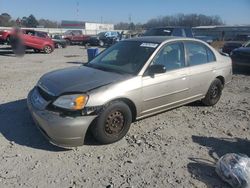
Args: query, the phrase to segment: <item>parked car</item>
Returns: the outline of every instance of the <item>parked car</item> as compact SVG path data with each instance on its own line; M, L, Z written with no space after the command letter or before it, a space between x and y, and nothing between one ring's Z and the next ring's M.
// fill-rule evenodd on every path
M86 44L86 42L89 38L91 36L85 35L83 34L82 30L69 30L67 31L63 34L62 38L66 40L68 45L73 44Z
M233 40L236 41L249 41L250 39L250 35L239 34L235 36Z
M10 43L10 37L13 31L11 30L4 30L0 31L0 44L9 43Z
M22 30L18 29L14 29L11 31L11 35L9 37L10 43L12 47L15 46L16 46L17 40L20 47L22 46L27 49L32 49L36 52L40 52L42 51L48 54L54 51L54 43L50 37L49 38L48 33L29 29L24 29Z
M223 46L222 48L222 52L225 53L230 54L232 50L233 50L242 46L242 43L241 42L229 41L231 42L226 42Z
M66 48L67 46L67 41L61 37L63 36L61 35L54 35L52 38L52 39L54 43L56 48Z
M106 32L102 32L95 36L91 36L88 41L87 43L89 43L91 45L96 46L100 46L102 47L106 45L107 46L109 46L115 43L115 41L119 40L120 36L120 33L115 31L110 31Z
M153 28L146 31L143 35L144 36L171 36L188 37L192 38L194 37L193 34L192 29L188 27L162 27L158 28Z
M30 92L27 98L27 103L30 111L36 123L44 135L53 143L63 147L83 145L87 130L90 130L96 140L103 144L111 143L119 140L125 136L129 129L132 122L200 99L202 103L208 106L213 106L219 101L225 84L231 81L232 66L230 57L223 56L210 46L204 42L199 40L187 38L159 37L141 37L125 40L117 43L104 51L88 63L78 67L68 68L48 73L41 77L37 84Z
M212 43L214 40L214 38L210 36L195 36L195 38L203 41L209 44L213 44Z
M240 68L242 67L248 69L246 70L250 70L250 41L247 42L241 47L233 50L230 55L232 59L233 63L233 67L236 68Z
M39 31L32 30L26 29L21 31L23 32L23 36L22 34L22 40L26 48L34 49L35 52L40 52L42 51L47 54L52 53L54 49L54 43L50 37L49 38L48 33Z

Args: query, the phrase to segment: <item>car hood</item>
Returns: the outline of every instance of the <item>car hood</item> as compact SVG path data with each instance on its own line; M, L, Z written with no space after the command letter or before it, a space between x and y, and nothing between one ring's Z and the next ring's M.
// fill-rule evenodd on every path
M112 83L121 81L126 79L132 75L114 73L112 72L108 72L88 67L84 66L79 66L81 67L75 67L63 69L51 72L48 73L41 77L37 85L49 94L55 96L59 96L63 94L76 93L83 93Z

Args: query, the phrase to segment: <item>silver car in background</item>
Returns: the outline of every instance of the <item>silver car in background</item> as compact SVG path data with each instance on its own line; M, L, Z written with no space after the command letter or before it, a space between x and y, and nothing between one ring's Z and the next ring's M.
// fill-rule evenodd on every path
M206 105L211 106L216 104L219 100L223 89L226 84L231 81L232 71L231 59L218 53L218 52L206 43L196 39L171 37L141 37L122 41L105 50L90 62L81 66L77 67L68 68L48 73L41 77L37 84L30 92L27 99L28 106L34 120L42 132L52 143L63 147L67 147L83 145L87 130L91 131L95 139L101 143L106 144L117 141L124 137L128 131L132 122L160 112L199 100Z

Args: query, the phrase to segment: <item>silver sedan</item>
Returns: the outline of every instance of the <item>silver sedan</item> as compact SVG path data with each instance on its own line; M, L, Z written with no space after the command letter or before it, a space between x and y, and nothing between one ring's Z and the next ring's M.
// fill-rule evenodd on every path
M215 105L220 99L224 85L231 81L232 68L231 59L219 53L209 45L197 39L170 37L141 37L122 41L105 50L91 61L81 66L77 67L68 68L48 73L41 77L37 84L30 92L27 100L29 109L32 115L34 120L42 132L52 143L63 147L67 147L83 145L86 134L90 130L97 141L104 144L115 142L124 137L128 131L132 122L149 116L199 100L204 104L208 106Z

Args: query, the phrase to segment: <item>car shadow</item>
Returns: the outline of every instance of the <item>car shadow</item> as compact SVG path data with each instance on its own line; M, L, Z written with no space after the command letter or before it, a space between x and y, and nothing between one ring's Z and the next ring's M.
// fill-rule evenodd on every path
M200 101L194 101L194 102L186 104L185 106L198 107L207 107L205 104Z
M238 138L222 138L208 137L196 136L192 136L193 143L194 142L199 144L199 145L207 147L209 149L209 153L208 153L213 159L218 160L218 157L220 157L219 158L228 153L242 153L247 155L250 156L250 149L249 151L250 145L250 141L246 139ZM219 156L217 157L215 155Z
M236 138L220 138L210 137L196 136L192 136L192 140L196 143L207 148L208 150L208 154L213 160L214 161L218 161L219 158L228 153L242 153L247 155L250 156L250 141L246 139ZM189 173L196 179L203 182L208 186L206 187L227 187L229 188L229 185L228 185L221 180L217 175L215 171L215 163L207 160L190 158L191 162L187 165Z
M83 65L85 62L67 62L65 63L72 64Z
M188 159L192 161L189 164L188 162L187 168L189 172L191 175L191 177L199 181L203 182L206 186L208 188L220 187L227 188L231 188L228 184L222 181L215 171L215 164L214 164L210 161L198 158L190 158Z
M12 48L7 46L8 47L0 48L0 56L17 57L20 57L20 55L18 55L14 54ZM25 54L38 54L35 52L31 49L26 49Z
M22 100L15 101L3 104L0 104L0 132L9 142L13 142L16 144L25 146L38 149L52 151L64 151L67 149L60 148L49 143L43 136L35 125L29 112L26 103L26 99L22 99Z
M0 48L0 56L4 56L15 57L15 54L13 52L11 47L3 47L5 48Z

